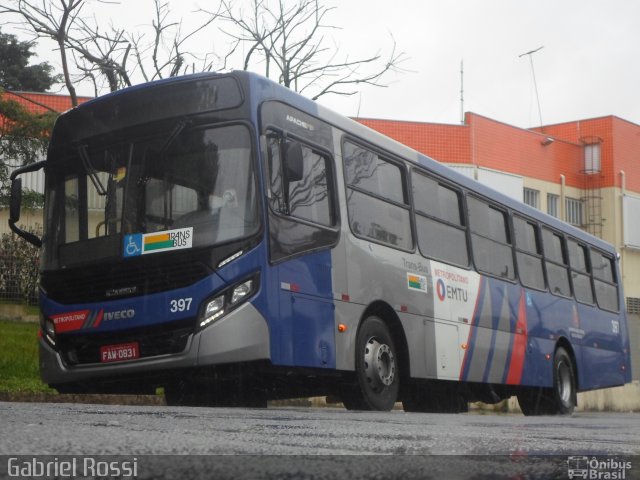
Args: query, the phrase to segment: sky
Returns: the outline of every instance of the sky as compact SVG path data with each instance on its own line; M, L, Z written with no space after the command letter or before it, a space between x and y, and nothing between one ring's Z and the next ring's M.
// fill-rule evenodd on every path
M394 38L398 50L404 52L403 72L385 77L386 88L364 86L358 94L350 97L324 96L319 102L346 116L456 124L461 122L461 110L469 111L523 128L574 120L613 115L640 124L640 27L640 3L636 0L394 0L326 0L326 5L335 7L327 18L327 22L340 28L326 33L342 52L352 58L365 57L377 52L388 52ZM93 2L92 7L102 21L110 18L114 25L125 25L134 31L141 28L141 21L153 15L153 0L123 0L101 4ZM214 1L168 0L175 18L182 17L185 27L198 19L195 9L213 6ZM51 44L41 40L37 50L40 58L58 66L58 57ZM212 32L210 42L219 54L224 52L226 43ZM80 88L80 92L91 96L92 88ZM520 56L541 47L533 56ZM200 42L197 48L210 48Z

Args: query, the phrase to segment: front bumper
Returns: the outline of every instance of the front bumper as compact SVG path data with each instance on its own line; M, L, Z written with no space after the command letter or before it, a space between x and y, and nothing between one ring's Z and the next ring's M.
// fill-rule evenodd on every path
M44 339L40 338L40 371L43 382L51 385L116 378L121 376L129 378L144 377L152 373L162 373L190 367L199 367L270 359L270 340L267 322L257 309L250 303L246 303L204 329L191 335L187 340L185 349L180 353L160 355L122 362L105 364L94 363L70 366L65 363L60 353L51 347Z

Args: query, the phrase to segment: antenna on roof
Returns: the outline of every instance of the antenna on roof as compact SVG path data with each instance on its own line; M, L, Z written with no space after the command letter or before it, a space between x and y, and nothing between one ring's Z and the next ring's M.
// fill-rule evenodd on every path
M536 97L538 109L540 125L542 131L544 134L544 128L542 120L541 110L539 97L534 67L533 60L533 54L541 50L544 46L538 48L524 53L518 56L520 58L524 56L529 56L532 76Z
M461 60L460 73L460 83L461 87L460 92L460 100L461 104L460 115L460 123L464 125L464 88L463 77L464 73L463 68L463 59Z

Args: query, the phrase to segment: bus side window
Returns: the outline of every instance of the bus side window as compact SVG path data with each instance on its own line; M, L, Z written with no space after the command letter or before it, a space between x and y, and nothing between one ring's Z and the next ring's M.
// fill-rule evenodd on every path
M335 226L335 217L332 210L329 186L330 182L330 164L328 156L299 143L300 149L288 144L287 149L288 154L294 152L291 158L287 155L285 159L285 168L287 173L285 177L285 190L289 213L292 216L326 226Z
M333 210L330 187L331 183L330 162L329 156L295 140L285 140L273 135L268 138L270 186L271 194L271 208L279 213L326 226L334 226L336 222Z
M514 279L515 275L513 260L513 256L506 212L474 197L468 196L467 201L473 251L474 264L479 271L503 278Z
M416 213L416 221L418 245L422 254L427 257L457 265L467 267L469 262L466 229L463 213L462 196L460 192L437 182L437 181L414 170L412 177L413 196Z
M541 290L545 289L545 283L541 245L539 237L539 231L537 225L518 216L513 217L514 226L516 253L516 258L520 280L524 286Z
M281 141L281 137L274 135L267 136L268 152L268 169L269 177L270 205L274 212L285 214L288 213L284 202L282 176L282 163L280 147Z
M612 311L618 311L619 307L616 276L613 257L592 248L591 253L591 259L596 299L599 306L604 309Z
M560 234L554 232L546 228L543 228L543 243L546 268L550 291L555 294L567 297L571 296L569 280L568 263L566 256L564 245L564 237Z
M350 142L343 142L343 157L345 178L347 185L347 205L351 230L356 236L404 250L413 250L413 239L410 216L410 209L405 187L405 172L403 167L382 157L375 152Z
M580 302L593 305L594 301L589 264L587 261L587 248L572 239L568 239L569 258L575 297Z

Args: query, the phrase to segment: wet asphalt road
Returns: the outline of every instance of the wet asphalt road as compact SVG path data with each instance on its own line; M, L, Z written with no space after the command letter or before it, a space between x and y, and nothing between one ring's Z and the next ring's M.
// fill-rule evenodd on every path
M441 414L354 412L333 408L271 408L266 410L25 403L0 403L0 454L30 458L37 455L65 456L98 455L119 455L139 462L138 478L173 478L172 469L182 478L358 478L516 478L524 472L531 478L567 478L568 457L609 458L627 458L638 465L624 472L627 479L640 471L640 454L640 414L579 413L569 417L526 417L518 415L476 414L445 415ZM7 476L6 457L2 457L0 476Z

